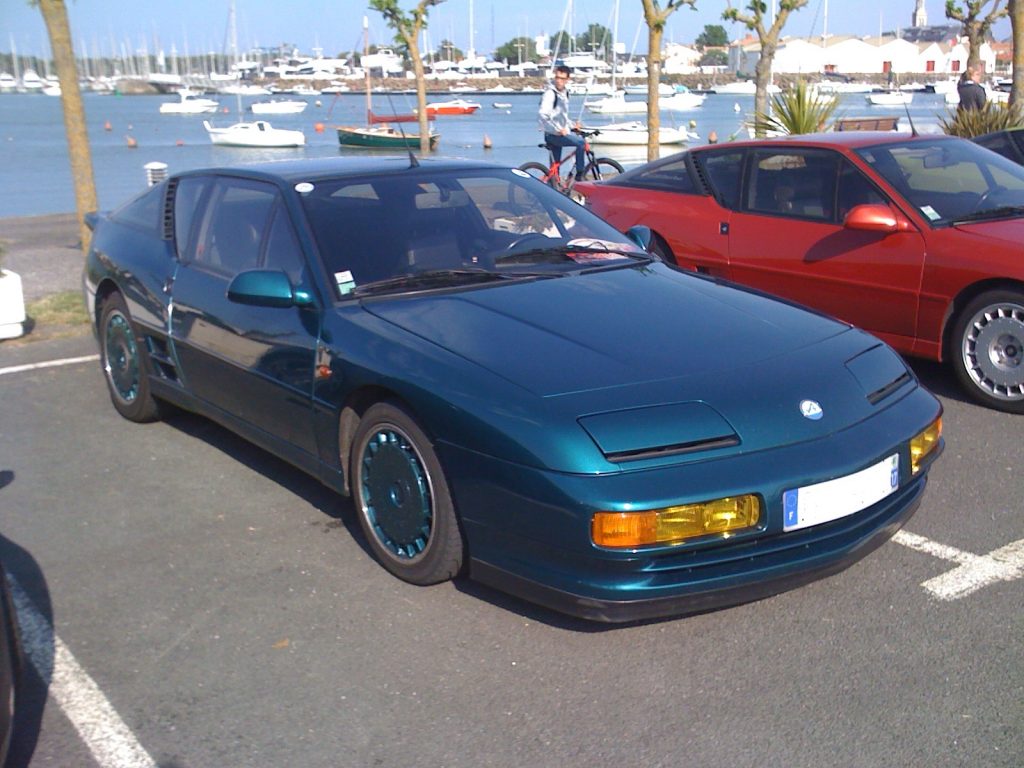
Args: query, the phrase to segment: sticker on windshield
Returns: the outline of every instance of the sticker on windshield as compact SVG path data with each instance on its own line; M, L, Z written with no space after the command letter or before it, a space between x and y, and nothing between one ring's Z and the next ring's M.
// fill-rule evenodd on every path
M512 172L517 175L526 178L531 178L530 174L517 168L512 168Z
M931 205L925 205L920 207L921 212L926 216L932 221L937 220L941 218L940 214L933 209Z
M343 296L353 291L355 287L355 282L351 271L346 270L334 273L334 278L340 294Z
M314 190L314 186L312 183L304 182L295 184L294 188L297 193L301 195L305 195L310 193Z

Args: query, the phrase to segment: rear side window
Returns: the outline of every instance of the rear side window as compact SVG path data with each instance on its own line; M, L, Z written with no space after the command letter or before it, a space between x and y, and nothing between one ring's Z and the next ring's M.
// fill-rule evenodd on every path
M630 176L628 186L661 191L688 194L699 194L700 191L691 173L687 160L687 155L684 154L667 163L661 163Z
M174 225L176 246L179 258L188 251L191 245L192 233L200 200L208 182L206 178L192 177L182 178L178 183L174 193Z
M168 188L165 183L153 187L120 208L111 215L111 220L150 231L156 231L160 224L164 197Z
M697 155L695 159L699 170L711 188L713 193L720 204L733 210L739 207L740 195L740 187L744 154L743 150L728 150L717 152L704 152Z
M272 185L238 179L219 179L211 191L194 253L195 262L216 272L228 275L259 267L261 241L270 221L270 217L278 197L276 190Z

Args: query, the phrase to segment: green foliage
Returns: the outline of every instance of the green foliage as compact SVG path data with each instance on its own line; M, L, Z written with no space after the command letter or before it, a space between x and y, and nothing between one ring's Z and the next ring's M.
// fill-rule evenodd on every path
M958 109L950 114L949 118L940 118L939 122L944 133L964 138L971 138L992 132L1024 125L1024 115L1020 106L1010 106L990 102L980 109Z
M962 5L956 0L946 0L945 7L945 14L947 18L967 24L980 23L986 32L995 21L1008 15L1008 9L1004 4L1004 0L965 0ZM990 2L992 6L987 15L984 15L984 6Z
M590 52L607 58L613 49L614 41L611 31L599 24L591 23L586 30L575 38L576 51Z
M698 49L703 49L709 47L722 47L727 46L729 42L727 33L724 27L720 25L713 25L707 24L704 28L703 32L696 38L695 44Z
M498 47L495 51L495 60L502 60L517 64L520 60L525 61L535 61L537 58L537 54L535 41L531 37L520 36L509 41Z
M699 66L724 66L728 64L728 52L718 49L713 49L705 52L702 56L698 63Z
M759 135L770 132L776 132L789 135L813 133L823 130L835 112L838 106L838 99L833 96L825 96L815 93L803 80L798 80L793 88L773 96L768 114L758 113L755 117L755 129Z

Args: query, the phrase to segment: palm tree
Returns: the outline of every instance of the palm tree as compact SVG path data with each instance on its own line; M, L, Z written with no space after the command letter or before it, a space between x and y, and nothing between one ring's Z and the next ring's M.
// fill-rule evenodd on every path
M61 89L61 99L75 194L81 248L87 253L91 232L85 223L85 214L97 209L98 205L86 122L66 7L63 0L33 0L33 4L38 4L46 25L57 74Z
M659 156L660 122L658 86L660 82L661 68L661 43L667 18L676 10L684 5L695 9L696 0L668 0L664 8L659 7L659 0L642 0L645 20L648 27L648 55L647 112L648 133L647 156L648 161L655 159Z
M772 110L768 113L755 113L755 132L761 135L773 132L789 135L813 133L824 130L826 124L838 107L838 98L819 96L809 89L803 80L798 80L792 89L774 96L772 100Z
M426 91L424 67L418 41L419 36L427 21L427 7L439 5L443 0L420 0L410 15L398 7L398 0L370 0L370 6L382 14L387 22L396 32L397 39L406 46L412 63L416 81L420 146L421 152L425 153L430 150L430 135L428 117L426 107Z

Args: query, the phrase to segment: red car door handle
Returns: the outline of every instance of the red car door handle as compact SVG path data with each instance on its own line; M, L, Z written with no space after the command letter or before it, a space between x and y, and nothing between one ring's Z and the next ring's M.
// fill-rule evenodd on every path
M729 222L720 222L720 234L725 235L729 233Z

